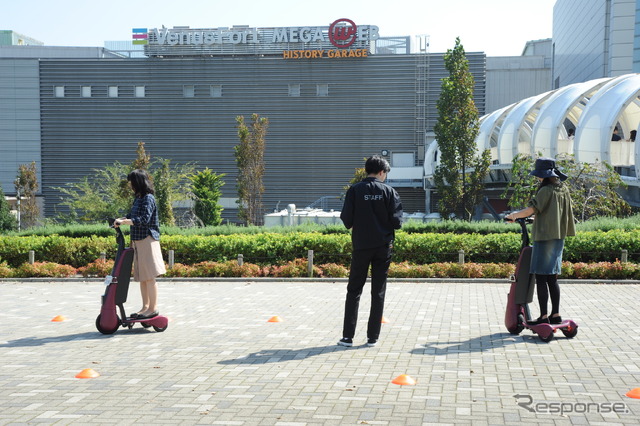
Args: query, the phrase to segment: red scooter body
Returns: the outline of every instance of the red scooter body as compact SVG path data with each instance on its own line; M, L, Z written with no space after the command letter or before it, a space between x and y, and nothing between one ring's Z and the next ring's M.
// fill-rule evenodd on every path
M139 319L127 317L124 307L127 297L133 262L134 252L133 248L125 248L124 236L119 227L115 227L116 233L116 240L118 244L118 249L111 275L107 276L105 280L106 289L102 299L102 305L100 314L96 319L96 327L98 331L104 334L113 334L120 326L127 327L131 329L137 321L145 328L152 327L159 332L164 331L168 325L168 318L160 315L152 318ZM114 219L109 219L110 226L113 227ZM121 313L118 317L118 309Z
M528 304L532 302L535 284L535 279L534 275L529 273L531 262L532 248L529 244L529 237L526 224L533 222L529 219L517 219L516 222L520 224L522 231L522 246L515 273L511 278L511 286L509 291L505 316L505 325L508 331L512 334L520 334L525 327L538 335L543 341L548 342L553 339L555 331L560 330L568 338L573 338L577 333L578 325L572 320L568 319L559 324L528 324L532 321Z

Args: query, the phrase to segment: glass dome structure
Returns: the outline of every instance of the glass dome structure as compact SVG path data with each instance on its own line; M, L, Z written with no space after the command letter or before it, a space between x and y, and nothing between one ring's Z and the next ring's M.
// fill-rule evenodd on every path
M611 78L603 78L570 85L522 100L481 117L476 144L479 151L490 149L493 169L503 169L510 168L513 158L518 154L538 155L555 157L560 154L573 154L577 161L591 163L601 160L615 167L629 185L640 188L640 146L635 139L635 132L640 126L640 74L629 74ZM440 158L436 140L427 149L424 166L425 178L431 178ZM620 140L611 140L615 128Z

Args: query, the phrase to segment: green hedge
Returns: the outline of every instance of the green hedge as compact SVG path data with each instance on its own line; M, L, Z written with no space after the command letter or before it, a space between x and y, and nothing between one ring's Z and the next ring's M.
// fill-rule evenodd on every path
M328 263L349 264L351 248L350 234L323 234L315 232L299 232L286 234L274 233L242 234L207 236L197 235L163 235L161 241L165 257L168 250L174 250L176 263L191 264L207 261L221 262L236 259L239 254L243 254L245 261L260 264L279 264L307 256L308 250L314 250L314 264ZM458 262L458 250L465 250L465 261L478 263L499 262L515 262L520 246L520 235L515 233L493 234L469 234L407 233L402 231L397 233L394 261L421 264L440 262ZM75 268L87 265L99 257L101 252L106 252L109 259L115 256L116 246L114 237L89 237L75 238L54 235L50 236L0 236L0 261L5 260L12 268L28 261L28 250L34 250L36 261L71 265ZM640 252L640 229L626 231L616 230L579 232L577 236L566 239L564 260L574 262L614 261L620 258L621 249L629 250L631 262Z
M271 233L284 234L301 233L346 234L350 232L341 224L324 225L309 222L296 226L282 226L270 227L227 225L189 228L182 228L174 226L161 226L161 235L178 235L189 236L194 235L209 236L241 234L254 234ZM519 233L519 226L499 221L474 221L470 222L457 220L423 222L410 220L403 224L402 231L406 233L413 233L426 234L432 233L449 234L474 234ZM4 234L10 236L51 236L55 235L78 238L95 236L112 237L114 233L107 225L106 220L100 223L90 224L69 224L65 225L51 224L44 226L31 228L17 232L9 232ZM579 232L621 230L628 231L640 229L640 213L627 218L617 218L599 217L575 225ZM128 233L128 227L124 227L123 232Z
M34 236L18 237L4 236L0 237L0 260L4 260L11 266L16 267L28 261L28 252L32 249L35 253L35 261L40 262L50 262L78 267L89 264L99 257L101 252L107 253L107 257L115 257L116 249L115 238L95 237L72 238L54 235L52 236Z

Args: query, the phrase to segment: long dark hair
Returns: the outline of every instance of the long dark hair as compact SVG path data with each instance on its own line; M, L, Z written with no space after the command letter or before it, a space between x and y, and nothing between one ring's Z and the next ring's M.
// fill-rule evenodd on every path
M543 187L549 185L559 185L560 181L558 177L552 176L554 177L549 177L543 178L543 179L540 183L536 192L540 190Z
M127 181L131 182L132 187L135 193L135 197L141 198L148 194L154 194L154 189L153 184L148 174L145 170L137 169L128 174Z

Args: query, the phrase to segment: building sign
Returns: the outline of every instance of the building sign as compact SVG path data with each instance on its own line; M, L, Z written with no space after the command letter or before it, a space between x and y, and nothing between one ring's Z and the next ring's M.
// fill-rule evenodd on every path
M358 30L356 24L352 21L348 19L340 19L335 21L330 25L328 34L330 42L335 46L339 48L348 48L355 42L358 34Z
M360 58L367 57L369 53L369 49L335 49L331 50L287 50L283 52L283 59L312 59L325 57L332 58Z
M326 27L251 28L247 26L235 26L231 28L193 29L188 27L160 28L137 28L132 30L134 44L144 44L146 56L202 56L225 55L281 55L285 58L297 59L319 57L365 57L370 50L371 43L379 38L378 27L370 25L356 25L351 19L338 19ZM342 49L352 49L353 53L342 54ZM317 53L303 53L309 51Z

